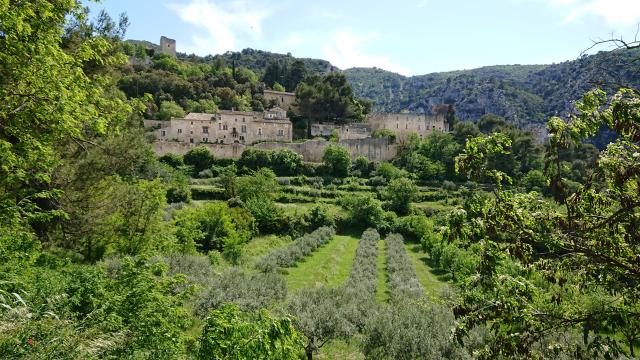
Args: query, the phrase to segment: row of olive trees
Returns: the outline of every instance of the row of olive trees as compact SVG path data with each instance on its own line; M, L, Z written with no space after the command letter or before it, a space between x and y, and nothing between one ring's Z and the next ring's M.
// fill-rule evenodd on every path
M328 227L322 227L297 239L287 247L282 249L278 249L273 251L262 258L256 264L256 268L264 272L272 271L279 267L284 268L293 266L301 259L307 256L330 240L335 234L335 229Z
M389 234L385 240L387 245L386 261L388 277L388 285L392 300L396 301L408 298L417 298L424 295L424 289L418 279L407 254L404 245L404 240L401 234Z
M362 234L349 277L345 285L348 289L353 290L375 296L377 279L377 263L378 251L377 242L381 237L375 229L368 229Z

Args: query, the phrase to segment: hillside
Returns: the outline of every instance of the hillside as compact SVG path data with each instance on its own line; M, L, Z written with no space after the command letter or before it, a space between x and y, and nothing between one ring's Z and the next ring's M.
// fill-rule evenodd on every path
M378 68L351 68L343 71L351 84L356 96L372 101L374 111L396 112L405 111L420 113L430 112L433 105L445 103L454 105L457 117L462 120L477 121L483 114L492 113L505 117L509 122L521 126L526 126L532 123L543 123L554 114L564 115L572 110L572 103L578 99L587 91L600 85L609 90L618 86L640 87L640 77L638 65L632 60L640 57L640 49L604 52L557 64L545 65L497 65L474 69L435 73L408 77ZM270 62L290 64L297 60L302 61L310 74L322 74L339 69L326 60L294 57L290 54L281 54L248 48L241 51L203 57L178 53L179 59L197 63L220 63L248 68L261 77ZM157 45L145 41L127 40L133 43L153 47Z
M454 104L457 115L461 120L475 120L487 113L494 113L503 116L513 123L520 125L543 122L550 116L556 114L565 114L572 109L572 102L581 97L583 93L597 86L604 86L606 90L619 85L635 87L640 86L640 78L637 65L632 61L640 56L640 52L636 50L605 52L558 64L546 65L513 65L484 67L478 69L431 74L409 77L374 68L355 68L345 70L345 74L351 83L357 96L363 97L373 101L375 111L395 111L428 112L433 105L444 103Z

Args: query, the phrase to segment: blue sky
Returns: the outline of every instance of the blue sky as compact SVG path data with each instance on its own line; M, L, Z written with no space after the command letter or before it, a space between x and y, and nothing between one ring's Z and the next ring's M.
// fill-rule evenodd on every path
M356 66L377 67L407 75L414 75L500 64L545 64L575 59L596 40L617 37L633 40L640 20L640 0L397 0L393 1L295 0L106 0L92 8L104 8L115 17L119 12L126 12L131 22L126 38L158 42L161 35L176 39L178 51L202 55L222 53L229 50L237 51L248 47L282 53L290 52L297 57L323 58L343 69ZM602 45L599 50L608 49Z

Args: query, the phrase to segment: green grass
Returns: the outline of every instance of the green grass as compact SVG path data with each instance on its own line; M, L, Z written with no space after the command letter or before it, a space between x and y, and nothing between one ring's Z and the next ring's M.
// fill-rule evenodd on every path
M389 299L389 294L387 286L386 263L386 242L382 239L378 241L377 275L376 298L377 302L385 302Z
M335 341L331 341L324 345L316 356L313 357L316 359L326 359L337 360L335 359L355 360L364 359L364 355L360 351L358 345L354 339L350 342L346 342L341 340L337 340Z
M325 245L293 267L287 269L286 279L288 288L291 292L303 288L311 288L319 286L336 287L342 284L347 278L351 268L358 244L358 239L350 236L345 236L337 235Z
M293 215L297 214L301 215L309 211L313 207L318 203L308 202L310 203L276 203L278 207L282 209L287 213ZM325 206L327 206L329 214L333 215L334 217L339 216L345 216L346 212L343 208L337 205L324 203Z
M242 266L247 270L254 270L253 267L255 261L264 256L273 250L284 247L291 243L292 239L288 236L282 237L274 235L270 235L266 236L259 236L254 238L244 246L243 253Z
M439 298L439 291L447 284L439 279L432 268L428 264L428 255L422 251L421 246L418 244L407 243L405 246L408 254L412 261L417 277L425 289L425 292L428 298L435 300Z

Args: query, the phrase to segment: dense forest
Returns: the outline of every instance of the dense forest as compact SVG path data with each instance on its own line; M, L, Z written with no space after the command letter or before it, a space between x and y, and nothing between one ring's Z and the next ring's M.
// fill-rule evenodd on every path
M319 163L308 163L294 151L246 149L238 159L218 159L203 145L181 155L155 155L141 123L144 118L167 119L191 111L211 112L220 109L260 110L272 105L261 96L264 88L294 91L302 111L294 121L361 121L371 107L365 96L381 106L382 95L364 96L348 73L326 72L327 63L279 57L255 50L210 57L151 55L147 43L123 41L129 21L124 14L116 21L104 11L93 17L82 3L72 0L0 3L0 359L343 359L631 359L640 352L640 92L611 81L599 85L592 62L606 54L554 66L484 68L475 75L459 73L460 80L440 78L444 86L484 73L487 78L505 74L503 91L522 91L518 107L538 106L551 136L543 145L505 113L478 112L476 121L465 121L462 99L452 91L457 117L448 133L436 131L422 139L415 135L400 143L398 156L389 162L372 162L364 157L351 158L348 150L331 141ZM580 85L567 88L534 78L554 67ZM600 149L588 142L604 127L616 136ZM639 69L634 61L610 68L632 80ZM574 113L547 118L547 110L573 101ZM533 99L521 86L548 87L550 93ZM375 70L382 83L397 81L397 77ZM489 89L477 82L468 90L487 95Z

